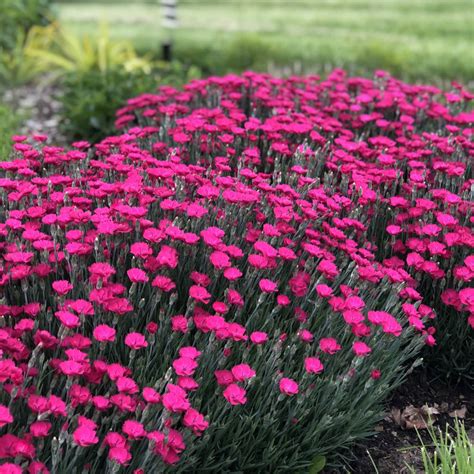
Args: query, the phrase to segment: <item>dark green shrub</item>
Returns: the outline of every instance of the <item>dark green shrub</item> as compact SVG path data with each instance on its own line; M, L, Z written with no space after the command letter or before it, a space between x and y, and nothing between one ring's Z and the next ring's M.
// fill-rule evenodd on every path
M61 96L63 120L61 130L68 138L75 139L83 138L95 142L99 141L108 134L112 134L116 109L122 105L127 99L143 92L153 90L156 84L153 76L141 72L129 73L119 69L114 69L104 73L93 71L69 75L65 77L63 92Z
M115 112L128 99L144 92L150 92L154 90L157 84L163 84L177 85L198 74L196 70L185 70L180 64L171 64L155 70L152 74L140 71L130 72L115 68L105 72L93 71L71 74L66 77L63 84L63 92L61 96L63 118L61 127L62 131L69 139L76 139L83 138L95 143L106 136L114 133Z
M33 25L43 25L48 24L52 16L51 5L51 0L0 0L0 50L11 50L16 46L17 40L19 34L25 34Z
M18 128L22 119L18 115L6 105L0 104L0 161L8 160L12 144L11 140L11 136L18 133Z

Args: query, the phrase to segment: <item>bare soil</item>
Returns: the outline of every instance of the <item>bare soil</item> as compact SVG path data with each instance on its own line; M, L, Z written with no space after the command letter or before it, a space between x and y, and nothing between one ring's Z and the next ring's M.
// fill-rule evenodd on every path
M347 471L353 474L368 474L372 473L385 474L410 474L409 466L417 472L423 473L420 451L420 435L426 445L431 445L430 435L426 429L416 429L400 422L396 415L411 406L417 409L431 410L440 412L431 416L435 419L434 426L445 430L446 424L453 426L456 414L464 423L470 439L474 442L474 391L469 387L461 384L454 386L442 380L432 380L421 370L412 374L403 386L398 389L387 403L386 411L387 415L381 424L376 427L377 433L365 442L356 446L353 451L354 461L347 466Z

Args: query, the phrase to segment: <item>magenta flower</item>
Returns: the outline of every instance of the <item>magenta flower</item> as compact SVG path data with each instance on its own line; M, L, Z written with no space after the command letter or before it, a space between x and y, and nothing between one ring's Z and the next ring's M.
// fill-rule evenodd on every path
M318 374L322 372L324 368L323 364L321 362L318 358L314 357L307 357L304 362L306 372L314 374Z
M266 279L262 279L259 283L259 286L262 292L267 293L272 293L278 291L278 287L276 283L270 280Z
M161 397L159 393L155 392L157 391L150 387L144 387L142 392L143 398L146 402L153 404L158 403L161 401Z
M233 375L231 371L227 370L216 370L214 373L215 376L219 385L223 385L226 386L232 384L235 380Z
M105 435L104 439L104 443L105 445L110 447L111 448L122 448L127 446L127 440L124 436L119 433L115 431L110 431Z
M176 332L186 333L188 329L188 321L185 316L181 315L178 315L171 318L171 320L172 330Z
M95 339L101 342L112 342L115 340L116 330L107 325L103 324L96 327L93 332L93 335Z
M186 412L183 418L183 424L192 430L196 436L201 436L204 431L208 428L209 424L210 423L205 420L204 416L194 409L190 408Z
M146 432L143 426L143 424L135 420L126 420L122 426L122 432L126 434L129 438L134 439L138 439L142 437L146 436Z
M188 357L181 357L175 360L174 360L172 364L175 371L178 375L187 376L192 376L198 366L197 362L193 359Z
M58 367L63 374L67 376L77 376L81 375L85 372L86 368L84 363L75 361L73 360L69 360L67 361L63 361L59 363Z
M205 303L203 304L207 304L209 303L211 298L211 294L204 288L200 286L194 285L190 287L189 292L189 296L198 302Z
M319 296L323 298L327 298L331 296L332 296L333 292L332 287L331 289L328 285L322 284L318 284L316 287L316 291L318 295Z
M115 270L110 264L104 263L95 263L88 267L90 274L108 281L111 275L113 275L117 272Z
M73 286L69 281L65 280L57 280L52 283L52 286L54 290L58 295L63 296L70 292L73 288Z
M173 291L176 287L175 283L168 277L161 275L157 275L154 279L152 283L152 286L156 287L161 290L165 292L169 292Z
M145 348L149 345L145 338L143 334L134 332L133 333L129 333L125 338L125 345L126 345L133 350L137 350Z
M319 346L321 350L322 351L329 354L333 355L334 354L341 349L341 347L334 338L322 338L319 343Z
M256 373L248 364L240 364L235 366L231 369L231 372L234 379L241 382L250 379L254 377Z
M200 350L199 352L195 347L190 346L186 346L179 349L179 353L180 357L188 358L193 359L197 359L201 354Z
M14 419L8 407L6 407L2 405L0 405L0 428L8 424L13 422Z
M268 339L268 337L267 333L259 331L254 331L250 336L251 341L255 344L261 344L265 343Z
M232 405L244 405L247 401L246 394L246 390L234 383L232 383L227 386L223 392L223 394L227 401Z
M163 266L171 268L175 268L178 264L178 253L175 248L165 245L163 245L160 250L156 258L156 260L159 266Z
M355 341L353 344L352 348L354 352L357 356L365 356L369 355L372 351L372 350L368 345L361 341Z
M52 426L50 422L46 421L35 421L37 422L33 422L30 426L30 433L31 433L33 437L45 437L49 435Z
M144 259L151 256L153 252L152 248L146 243L142 242L136 242L131 245L130 249L130 253L135 256L135 257Z
M288 396L292 396L298 394L299 392L299 387L297 383L292 379L288 378L281 378L279 384L279 388L281 393Z
M127 274L130 280L134 283L144 283L148 282L149 279L147 275L143 270L136 268L132 268L127 271Z
M214 251L210 256L210 260L213 266L218 269L226 269L231 268L232 264L227 254L223 252L218 251Z
M132 456L130 452L127 448L123 447L111 447L108 453L108 459L109 459L115 462L120 465L125 465L129 463L132 458Z
M175 413L180 412L184 412L191 407L190 402L186 399L186 395L175 392L168 392L162 396L162 402L164 407L169 411Z
M91 446L96 444L99 442L99 438L97 437L96 430L86 425L80 425L73 433L73 440L78 446L85 447Z
M0 465L0 474L21 474L23 473L23 469L19 466L15 464L6 462Z

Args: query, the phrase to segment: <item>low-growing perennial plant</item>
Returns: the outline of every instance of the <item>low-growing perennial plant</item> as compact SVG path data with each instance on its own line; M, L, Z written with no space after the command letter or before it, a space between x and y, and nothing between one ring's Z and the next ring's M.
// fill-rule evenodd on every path
M165 472L296 472L307 469L315 458L339 451L357 439L368 435L381 415L380 403L403 379L424 344L436 344L435 305L448 304L463 327L473 326L474 294L468 283L472 279L471 172L473 114L462 110L473 96L456 84L457 92L444 95L435 87L406 85L379 71L374 80L350 78L338 69L325 80L314 77L280 79L256 73L193 81L181 91L166 87L130 100L118 113L117 126L128 128L123 134L106 138L92 150L87 142L74 142L71 150L45 145L46 136L15 137L14 161L1 163L0 195L2 217L0 367L0 444L1 472Z

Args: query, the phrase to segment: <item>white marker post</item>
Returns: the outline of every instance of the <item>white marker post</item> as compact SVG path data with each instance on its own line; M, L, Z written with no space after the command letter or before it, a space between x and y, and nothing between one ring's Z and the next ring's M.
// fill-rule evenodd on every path
M160 0L161 4L162 14L162 26L166 32L166 36L162 44L163 60L168 62L172 60L172 30L176 29L178 25L177 16L177 0Z

